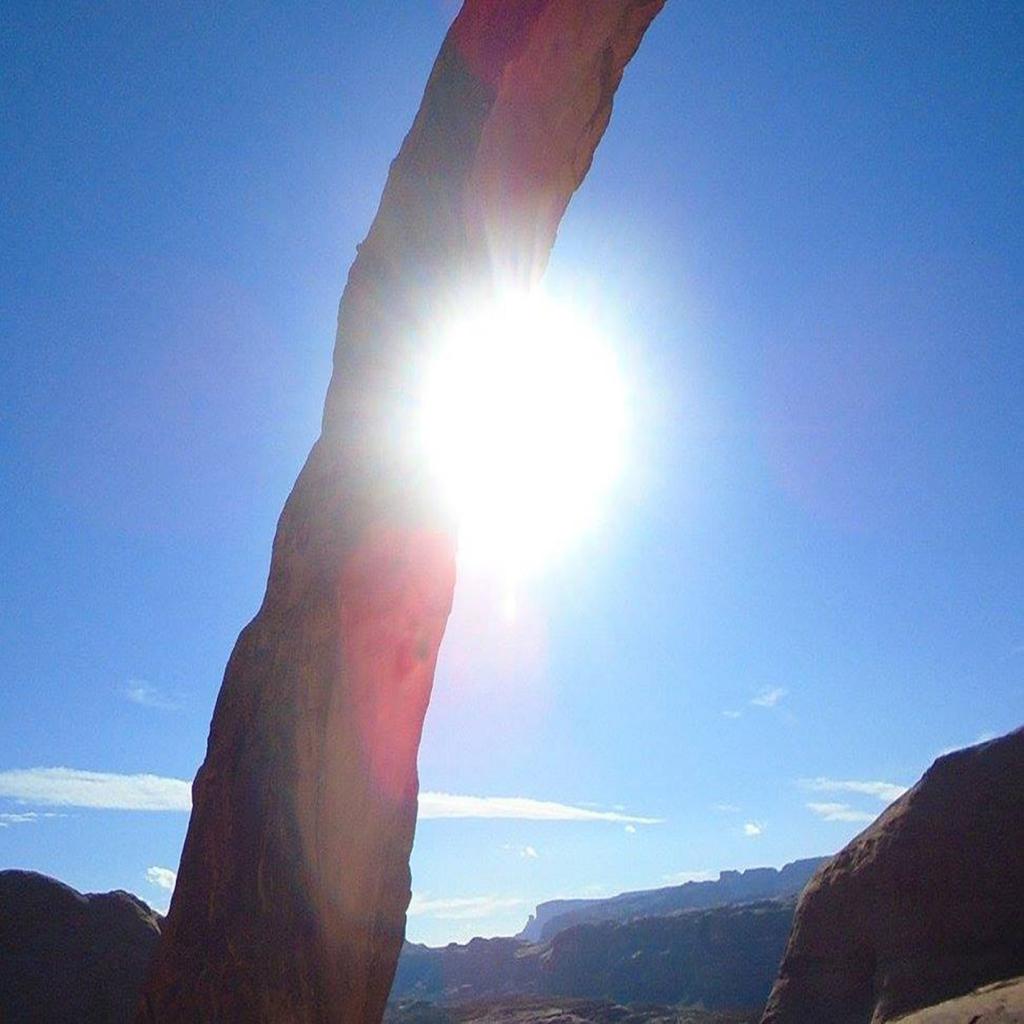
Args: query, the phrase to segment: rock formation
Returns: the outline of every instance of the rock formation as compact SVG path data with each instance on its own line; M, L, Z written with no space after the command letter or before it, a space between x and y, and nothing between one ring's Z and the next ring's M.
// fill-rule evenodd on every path
M385 1024L539 1024L681 1024L750 1024L757 1019L747 1012L719 1011L649 1004L627 1007L606 1001L559 998L537 998L531 999L488 1000L454 1007L442 1007L416 1002L390 1005L385 1016ZM994 1024L1007 1024L1000 1020Z
M793 897L799 894L818 868L826 862L827 858L809 858L793 862L778 870L771 867L721 871L717 880L693 881L680 885L624 893L610 898L554 900L539 904L518 937L533 942L546 941L562 930L580 923L604 921L628 921L635 918L670 914L680 910L708 908L742 902Z
M160 934L160 918L138 898L124 891L84 895L62 883L34 872L8 870L0 872L0 1021L22 1024L127 1024L132 1019L145 973Z
M912 1013L899 1018L899 1024L1021 1024L1024 1020L1024 976L984 986L970 993Z
M1024 729L1004 737L939 758L916 785L818 872L803 894L783 964L763 1018L763 1024L878 1024L969 992L977 987L1024 974ZM920 1020L944 1020L940 1014Z
M761 902L641 918L625 922L610 921L572 926L541 945L510 938L474 939L467 944L435 948L408 944L402 952L392 992L392 1001L414 999L446 1004L524 996L613 1000L622 1003L701 1005L708 1009L751 1008L758 1015L778 970L792 922L795 900Z
M355 1022L380 1020L403 938L417 797L416 753L454 583L454 538L412 437L418 369L440 320L472 294L535 281L544 267L563 210L585 174L608 121L620 75L664 0L467 0L449 32L430 76L419 112L393 165L376 218L349 274L340 308L334 364L320 435L281 514L264 601L231 655L213 717L206 758L193 785L193 810L169 916L139 1012L139 1022Z

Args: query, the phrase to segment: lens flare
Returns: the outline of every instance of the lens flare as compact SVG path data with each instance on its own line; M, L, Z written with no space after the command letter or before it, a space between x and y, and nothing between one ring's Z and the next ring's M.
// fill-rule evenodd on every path
M446 326L425 376L421 427L426 453L459 522L460 558L494 566L513 577L535 572L582 535L598 519L608 493L622 469L625 445L625 395L613 350L592 323L578 311L538 293L509 295L475 309Z

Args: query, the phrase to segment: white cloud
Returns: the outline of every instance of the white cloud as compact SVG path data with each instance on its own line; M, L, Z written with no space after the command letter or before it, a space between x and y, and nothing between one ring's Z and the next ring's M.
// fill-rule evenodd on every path
M519 898L501 897L489 895L449 898L430 898L428 894L413 893L408 912L408 916L428 916L441 920L471 920L489 917L501 911L521 906L525 901Z
M171 892L174 888L176 883L176 872L168 868L157 866L152 866L147 869L146 874L147 881L153 885Z
M758 695L751 699L750 703L754 706L768 708L775 708L779 703L788 693L787 689L782 687L766 687L760 691Z
M880 781L836 780L824 777L801 780L801 784L806 788L816 792L846 792L873 797L887 804L892 802L900 797L907 791L907 787L888 782Z
M143 774L134 775L87 771L62 767L0 770L0 795L27 804L125 810L170 811L189 811L191 807L191 783L186 780ZM419 819L454 819L459 818L613 822L639 824L659 824L662 819L629 815L615 811L602 811L550 801L519 797L484 797L426 791L419 795Z
M844 803L821 803L811 802L805 806L825 821L840 822L859 822L868 823L874 821L877 815L871 813L858 810Z
M538 859L538 854L535 848L531 845L525 845L520 852L520 856L527 859Z
M764 831L764 827L762 824L754 822L746 822L743 827L743 834L747 837L753 838L761 836Z
M569 821L599 821L642 824L659 824L662 819L629 815L614 811L600 811L583 807L522 797L481 797L427 791L419 795L419 819L470 818Z
M717 803L713 805L713 809L721 813L737 813L742 809L738 806L733 804L723 803Z
M64 815L53 813L29 812L6 812L0 814L0 828L5 828L17 824L34 823L40 820L64 817Z
M636 834L637 830L634 824L628 824L624 826L624 831L628 834Z
M124 688L123 694L127 700L145 707L164 710L176 710L180 708L180 703L143 680L130 680Z
M0 770L0 797L12 798L24 804L127 810L188 811L191 806L190 783L184 780L141 774L130 775L87 771L62 767Z
M727 709L722 711L722 716L732 720L738 719L742 716L742 712L737 710L731 709Z
M663 875L661 879L671 884L685 884L691 882L713 881L718 878L717 873L707 870L699 870L697 871L685 871Z

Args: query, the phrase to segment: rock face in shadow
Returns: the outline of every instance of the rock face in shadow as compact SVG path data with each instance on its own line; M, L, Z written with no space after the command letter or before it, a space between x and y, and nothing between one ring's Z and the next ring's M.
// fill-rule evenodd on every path
M193 785L193 809L171 908L138 1014L140 1024L179 1022L361 1022L381 1019L403 938L418 787L416 753L454 583L454 535L414 439L418 375L441 322L455 309L494 290L533 283L543 271L564 207L590 166L623 71L664 0L468 0L449 32L430 76L419 112L391 170L377 216L349 274L340 308L332 377L320 434L279 519L265 599L231 654L213 718L206 757Z
M160 935L160 917L136 897L123 891L84 895L59 881L31 871L0 870L0 1021L22 1024L126 1024L131 1020L150 958Z
M783 965L763 1018L763 1024L876 1024L969 992L979 986L1024 974L1024 729L1004 737L939 758L918 783L821 870L803 893Z
M711 1011L702 1009L651 1005L627 1007L606 1001L559 998L550 998L490 1000L450 1007L443 1007L415 1001L401 1004L390 1005L385 1016L385 1024L539 1024L671 1024L754 1024L756 1013L737 1011Z
M712 1009L763 1006L780 963L793 918L794 901L765 901L756 903L619 922L610 921L575 926L560 932L545 944L529 944L513 938L482 939L438 949L409 945L402 952L391 999L419 999L441 1004L518 996L542 996L609 1000L619 1003L649 1003L699 1005Z
M546 941L562 930L577 924L604 921L626 921L639 917L666 915L682 910L708 908L741 902L796 897L827 858L809 858L790 863L779 869L769 867L721 871L718 880L694 881L680 885L625 893L605 899L574 899L549 901L539 905L518 937L531 942Z

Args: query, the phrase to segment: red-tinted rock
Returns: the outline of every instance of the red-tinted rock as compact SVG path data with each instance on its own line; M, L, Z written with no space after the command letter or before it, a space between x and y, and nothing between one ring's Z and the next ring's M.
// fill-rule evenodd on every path
M127 1024L131 1020L149 961L160 934L160 917L138 898L121 890L102 894L83 894L56 880L31 871L0 870L0 1021L12 1024Z
M139 1022L355 1022L380 1020L403 938L417 797L416 753L454 583L454 537L410 438L419 361L440 318L477 291L532 282L541 274L567 201L587 171L625 65L664 0L468 0L441 49L415 122L392 167L378 214L352 268L341 304L332 378L321 432L279 520L266 596L231 655L211 727L207 756L193 787L194 806L170 912L138 1018Z
M876 1024L971 991L981 985L1024 974L1024 729L1004 737L939 758L918 783L821 870L804 891L782 967L761 1024Z

